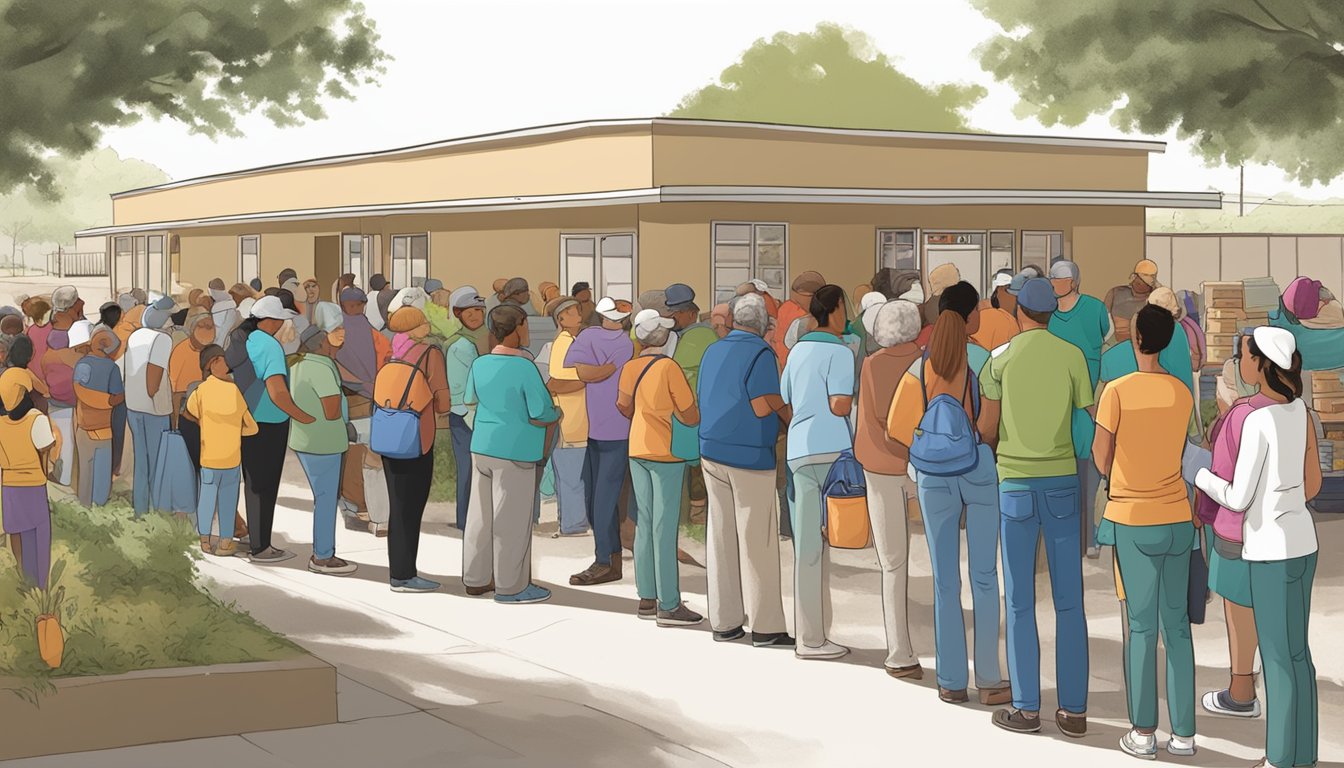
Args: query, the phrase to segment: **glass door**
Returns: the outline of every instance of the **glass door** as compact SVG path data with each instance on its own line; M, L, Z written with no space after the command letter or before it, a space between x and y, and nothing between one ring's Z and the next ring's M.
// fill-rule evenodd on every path
M342 236L342 274L349 273L355 276L355 286L368 290L368 280L374 274L375 264L374 259L373 236L369 235L348 234Z
M584 282L589 284L596 300L606 296L633 302L637 270L636 239L634 233L612 233L608 234L561 234L561 290L568 293L575 283Z

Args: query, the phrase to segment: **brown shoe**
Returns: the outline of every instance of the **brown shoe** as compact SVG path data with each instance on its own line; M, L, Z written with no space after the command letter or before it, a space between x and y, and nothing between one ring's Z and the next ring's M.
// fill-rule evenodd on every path
M495 591L495 586L493 580L485 586L477 587L465 586L465 591L468 596L480 596L488 594Z
M658 614L657 601L654 599L640 599L637 611L638 618L648 620L655 620Z
M923 677L922 665L918 664L897 668L885 667L886 673L890 676L898 679L921 680Z
M999 706L1010 704L1012 700L1012 692L1010 684L1006 681L1000 685L992 688L978 688L978 695L980 704L984 706Z
M570 577L570 584L577 586L592 586L605 583L620 581L623 577L620 559L620 555L614 555L611 565L595 563L584 571Z
M966 689L955 690L951 690L939 687L939 697L941 701L951 704L959 704L966 703L970 700Z
M1083 738L1087 731L1087 719L1085 714L1077 714L1069 713L1062 709L1058 709L1055 718L1058 729L1065 735L1072 738Z

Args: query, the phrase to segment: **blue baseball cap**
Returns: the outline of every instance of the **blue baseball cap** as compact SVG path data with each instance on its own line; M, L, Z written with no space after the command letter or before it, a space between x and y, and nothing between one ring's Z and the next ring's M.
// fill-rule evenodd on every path
M1058 307L1058 301L1053 288L1049 280L1037 277L1026 280L1017 296L1018 306L1032 312L1055 312Z
M677 283L669 286L665 292L665 303L670 311L678 311L698 309L695 303L695 291L686 284Z

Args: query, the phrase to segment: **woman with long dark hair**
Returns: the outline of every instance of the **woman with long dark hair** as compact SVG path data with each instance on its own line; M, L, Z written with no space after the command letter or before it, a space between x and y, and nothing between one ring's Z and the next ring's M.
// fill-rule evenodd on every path
M1313 519L1306 503L1320 491L1322 479L1315 428L1302 398L1302 360L1292 333L1280 328L1258 327L1243 344L1240 364L1241 376L1274 402L1250 413L1243 424L1240 452L1230 481L1202 468L1195 478L1196 486L1225 509L1244 514L1240 558L1248 562L1249 584L1264 671L1267 705L1266 763L1279 767L1315 765L1318 754L1318 711L1316 674L1308 643L1311 592L1317 561L1318 543Z

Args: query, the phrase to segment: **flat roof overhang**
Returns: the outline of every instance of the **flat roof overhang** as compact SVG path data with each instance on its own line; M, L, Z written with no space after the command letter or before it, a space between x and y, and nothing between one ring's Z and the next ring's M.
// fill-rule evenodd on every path
M171 229L175 230L236 224L302 221L392 215L462 213L684 202L895 205L923 206L1042 205L1222 209L1222 193L1209 192L1082 190L852 189L807 187L710 186L667 186L591 193L498 197L285 210L89 228L75 233L77 237L92 237Z

